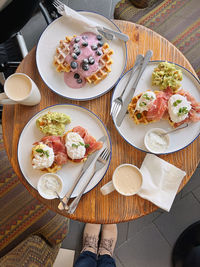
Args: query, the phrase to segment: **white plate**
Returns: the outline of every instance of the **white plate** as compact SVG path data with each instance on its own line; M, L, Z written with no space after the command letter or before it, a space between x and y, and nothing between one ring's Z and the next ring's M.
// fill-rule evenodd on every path
M146 125L136 125L133 121L127 113L120 127L119 128L114 120L114 123L116 128L120 134L128 143L134 147L143 151L148 152L144 144L144 137L147 131L153 128L162 128L167 131L172 129L168 122L164 120ZM159 154L166 154L174 152L184 148L190 144L199 136L200 132L200 121L195 123L190 123L188 127L179 131L170 134L170 145L165 152ZM183 79L181 82L182 86L181 88L191 93L192 96L200 103L200 83L198 79L190 72L182 66L176 64L178 68L182 70L183 75ZM151 61L148 65L143 74L139 82L134 95L136 95L147 90L157 90L160 89L156 86L152 86L151 81L152 73L154 69L159 63L161 61ZM119 96L123 89L130 74L129 70L120 80L115 89L112 97L112 101ZM124 97L127 96L125 92Z
M53 64L53 60L55 55L56 48L59 44L59 41L65 39L65 36L79 35L84 32L88 31L79 24L71 23L64 17L60 17L50 24L42 34L38 43L36 54L36 61L39 72L43 80L49 88L58 94L64 97L75 100L87 100L99 97L107 92L112 89L119 79L125 69L126 63L127 54L126 43L118 39L114 39L111 41L106 41L114 52L112 56L113 62L111 68L112 70L106 78L96 85L92 85L86 84L83 88L75 89L68 87L64 82L64 74L57 72ZM118 27L112 22L108 19L101 15L95 13L89 12L81 12L81 14L103 26L112 29L116 31L120 31Z
M31 118L24 128L20 136L18 144L18 160L20 168L25 178L29 183L32 186L37 190L37 184L39 179L44 172L32 168L31 159L31 154L33 143L40 140L44 135L39 130L36 126L36 122L37 118L49 111L54 112L60 112L65 113L71 117L71 123L66 126L66 132L76 126L81 126L87 129L90 134L96 138L96 140L105 135L107 139L103 147L107 147L111 149L111 142L110 137L107 130L101 120L93 113L87 109L82 107L70 104L62 104L58 105L51 106L41 111ZM61 197L63 197L70 187L74 180L78 175L82 167L83 163L76 163L68 162L56 173L63 179L63 189L61 193ZM107 164L101 170L97 172L92 180L89 184L85 191L85 193L89 191L95 187L100 181L104 176L110 164L110 159ZM83 183L92 173L94 166L94 161L88 169L88 170L81 179L74 191L71 197L75 197L80 191ZM96 157L98 158L99 152Z

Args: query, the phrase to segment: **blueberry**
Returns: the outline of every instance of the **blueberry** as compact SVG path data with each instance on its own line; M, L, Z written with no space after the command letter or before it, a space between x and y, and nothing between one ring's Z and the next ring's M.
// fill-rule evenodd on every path
M73 59L77 60L78 57L77 56L75 53L72 53L71 55Z
M97 50L98 46L97 48L97 45L93 44L95 45L91 45L92 50Z
M93 57L91 55L88 60L89 61L89 65L90 63L91 65L95 63L95 61Z
M82 36L83 41L84 40L88 39L88 37L84 35L85 36Z
M88 64L89 62L87 58L86 58L85 59L84 58L82 62L84 63L82 64Z
M96 53L99 57L100 56L102 55L102 51L101 50L97 50Z
M78 66L77 62L73 61L72 61L70 65L72 69L76 69Z
M84 41L83 43L82 41L82 46L85 47L89 46L88 45L88 42Z
M104 43L101 41L99 41L98 44L99 47L102 47Z
M74 40L75 43L78 43L80 40L79 36L78 38L77 36Z
M85 71L89 70L89 65L87 64L83 64L82 67L83 70Z
M96 36L97 40L102 40L102 36L100 35L98 35Z
M81 79L77 79L77 83L80 83L78 84L82 83L82 79L80 78Z
M74 76L75 79L79 79L80 77L81 76L77 73L75 73Z
M79 46L76 42L74 45L73 43L73 48L76 49L80 48L79 47Z
M76 48L74 51L74 52L78 57L80 55L81 51L80 49Z

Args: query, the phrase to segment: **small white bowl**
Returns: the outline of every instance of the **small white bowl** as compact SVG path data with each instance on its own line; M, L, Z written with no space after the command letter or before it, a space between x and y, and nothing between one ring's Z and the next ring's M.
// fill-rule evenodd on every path
M48 187L55 188L55 191L59 194L61 193L63 186L63 182L60 176L56 174L52 173L45 173L45 174L41 176L38 182L37 187L39 193L43 198L48 199L52 199L57 198L57 196L52 189L48 189Z
M169 135L167 134L163 136L158 135L167 132L163 129L159 128L152 128L145 134L144 141L145 146L149 152L156 154L164 153L167 149L169 147L170 141Z

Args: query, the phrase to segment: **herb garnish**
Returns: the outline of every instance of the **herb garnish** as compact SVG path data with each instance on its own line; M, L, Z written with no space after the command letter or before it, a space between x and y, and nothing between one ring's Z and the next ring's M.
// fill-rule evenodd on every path
M142 102L138 105L141 107L148 105L144 102Z
M42 150L44 149L36 149L36 152L40 153L40 157L43 157L45 154L48 158L49 156L49 152L47 151Z
M78 143L80 144L76 144L74 143L73 142L72 147L78 148L80 145L85 147L86 148L87 148L91 145L89 144L85 144L81 142Z
M136 116L139 120L142 116L142 114L141 113L137 113Z
M175 106L175 107L183 101L179 99L177 100L174 102L173 101L173 106Z
M153 100L153 96L151 96L149 97L147 93L142 96L147 100Z
M180 108L178 112L178 116L180 116L184 114L187 114L189 112L187 108L188 107L184 107Z

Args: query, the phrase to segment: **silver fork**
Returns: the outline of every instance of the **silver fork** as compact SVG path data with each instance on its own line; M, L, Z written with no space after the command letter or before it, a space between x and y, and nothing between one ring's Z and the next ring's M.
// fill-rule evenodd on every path
M97 159L95 163L94 171L92 175L86 182L81 191L78 195L69 206L69 208L67 212L70 214L73 214L76 209L81 198L83 194L89 183L92 179L96 173L98 171L103 167L104 167L108 160L110 156L110 150L107 148L105 148L101 153Z
M144 58L141 54L137 55L135 63L131 71L130 75L126 84L120 96L115 99L112 103L110 114L114 117L112 118L116 118L116 117L118 114L123 104L123 100L122 100L124 93L125 92L128 85L131 79L135 72L138 68L142 62Z
M64 11L64 5L61 1L57 0L53 0L52 5L53 3L53 5L57 10L59 13Z
M95 28L96 26L97 31L101 34L108 40L113 40L114 36L117 38L122 40L126 42L127 41L129 40L129 36L121 32L116 31L109 29L108 28L96 25ZM57 10L59 14L64 15L65 7L65 5L59 0L53 0L52 4ZM89 26L91 23L89 20L88 22ZM79 17L81 17L83 16L79 14ZM70 8L68 7L67 7L68 9ZM73 12L75 12L74 10Z

